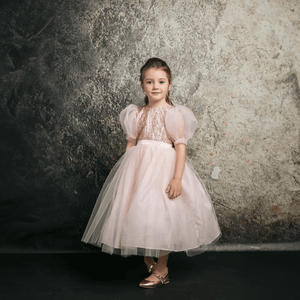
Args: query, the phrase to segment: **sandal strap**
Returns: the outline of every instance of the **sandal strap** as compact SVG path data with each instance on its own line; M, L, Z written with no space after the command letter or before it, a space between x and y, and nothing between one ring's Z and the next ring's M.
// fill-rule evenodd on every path
M152 271L154 264L153 264L149 266L148 271L150 273L152 273Z
M162 277L162 276L158 274L154 274L161 282L163 284L167 281L167 277L168 275L167 273L165 277Z

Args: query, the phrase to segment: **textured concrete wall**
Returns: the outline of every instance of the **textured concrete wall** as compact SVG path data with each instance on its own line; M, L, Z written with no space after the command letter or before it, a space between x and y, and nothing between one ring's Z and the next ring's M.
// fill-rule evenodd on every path
M129 103L142 104L142 93L138 82L139 68L152 55L168 61L174 76L171 97L175 105L184 104L193 110L199 122L194 138L188 144L188 155L213 199L223 233L222 244L300 241L300 151L299 147L300 113L299 71L300 41L300 3L295 0L264 0L150 1L146 0L112 1L105 0L55 1L9 1L1 6L0 105L0 180L1 196L0 200L2 247L25 247L43 249L77 249L81 247L79 240L99 191L109 171L125 150L126 141L119 125L118 114Z

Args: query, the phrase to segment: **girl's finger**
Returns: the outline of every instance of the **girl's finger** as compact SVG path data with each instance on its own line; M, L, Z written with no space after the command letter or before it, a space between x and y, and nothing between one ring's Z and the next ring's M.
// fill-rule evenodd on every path
M168 185L166 191L164 192L168 193L170 189L170 185Z

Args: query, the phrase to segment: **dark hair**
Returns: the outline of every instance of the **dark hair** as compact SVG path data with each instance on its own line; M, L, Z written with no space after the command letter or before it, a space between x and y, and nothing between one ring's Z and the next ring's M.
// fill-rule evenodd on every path
M173 82L172 81L171 71L169 67L166 62L158 58L154 57L147 60L148 61L144 64L140 70L140 80L142 84L145 78L145 72L149 69L153 68L157 68L162 70L166 73L169 83ZM166 98L166 102L171 105L173 105L173 104L170 99L169 94L170 96L170 92L168 91ZM146 105L148 105L149 101L147 94L144 99Z

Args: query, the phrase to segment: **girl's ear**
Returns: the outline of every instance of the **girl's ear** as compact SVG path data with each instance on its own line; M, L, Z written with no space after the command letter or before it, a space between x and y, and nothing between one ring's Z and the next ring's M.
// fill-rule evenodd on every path
M144 87L143 83L141 83L141 87L144 92Z
M172 82L169 83L168 91L169 91L172 85Z

